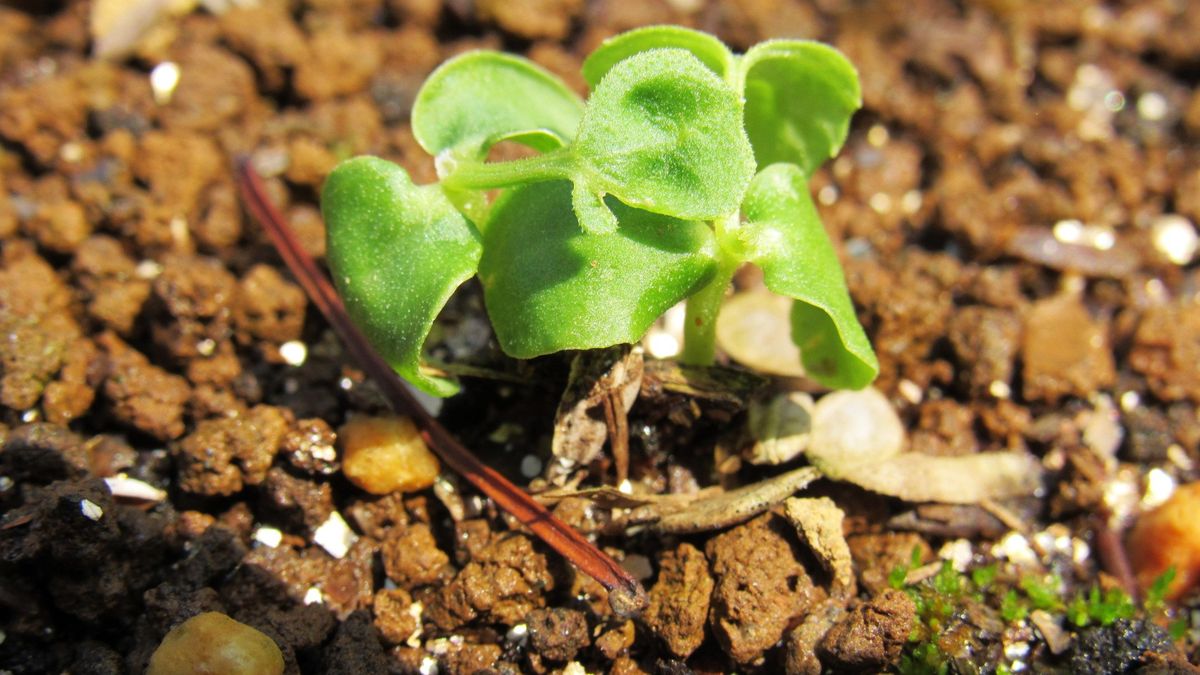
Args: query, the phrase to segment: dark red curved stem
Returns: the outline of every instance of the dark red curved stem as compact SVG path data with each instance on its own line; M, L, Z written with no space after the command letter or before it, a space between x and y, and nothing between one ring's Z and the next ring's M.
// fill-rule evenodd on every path
M262 224L280 255L309 297L329 322L355 360L376 380L395 410L412 418L427 443L443 461L549 545L608 590L613 610L625 616L640 611L648 601L641 584L611 558L493 469L480 461L419 405L394 371L370 345L348 316L333 286L312 258L299 244L291 230L267 195L262 182L246 157L237 162L239 189L250 213Z

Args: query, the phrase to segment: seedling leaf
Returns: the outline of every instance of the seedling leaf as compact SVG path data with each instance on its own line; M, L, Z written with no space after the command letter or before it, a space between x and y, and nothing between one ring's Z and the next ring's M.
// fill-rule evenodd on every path
M829 387L860 389L870 383L878 372L878 362L855 313L836 254L822 226L809 194L805 175L794 164L774 164L761 171L751 183L742 209L747 222L736 234L747 251L747 259L761 267L766 285L771 291L795 299L791 315L793 341L800 347L803 364L809 375Z
M710 229L703 223L679 220L634 209L611 200L609 205L621 226L612 234L596 235L582 231L571 209L571 186L565 182L547 182L516 188L498 199L484 233L484 252L479 268L487 309L502 349L516 358L529 358L568 349L590 349L638 341L656 318L708 280L714 269L715 240Z
M435 157L450 149L457 156L478 160L483 159L492 144L507 139L524 143L542 152L564 145L574 137L584 109L583 102L558 78L526 59L491 51L473 51L453 58L436 69L421 87L413 106L412 125L414 135L422 148Z
M327 225L328 257L336 285L352 319L397 372L420 389L435 396L451 396L459 387L452 381L423 374L419 369L422 346L435 318L453 291L475 273L481 253L481 241L475 229L454 207L438 186L416 186L401 167L377 157L359 157L340 164L328 177L321 196L322 211Z
M740 60L744 80L745 124L759 168L778 162L794 162L809 176L827 159L837 154L847 135L850 117L861 105L861 91L855 68L841 53L831 47L816 42L793 40L772 40L752 47Z
M573 180L584 190L598 197L611 194L627 204L645 210L684 219L711 220L735 212L754 171L753 154L743 128L740 100L730 87L689 52L681 49L655 49L634 55L617 63L602 80L589 100L575 147L578 163Z
M709 34L683 27L660 25L635 29L607 39L587 58L582 67L582 73L589 86L594 89L613 66L631 56L655 48L677 48L689 51L707 67L723 79L732 68L734 56L720 40Z

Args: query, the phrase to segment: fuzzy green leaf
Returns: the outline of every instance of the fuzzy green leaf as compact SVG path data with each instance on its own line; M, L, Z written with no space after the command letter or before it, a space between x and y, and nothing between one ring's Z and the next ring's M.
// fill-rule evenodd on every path
M706 33L678 26L660 25L635 29L606 39L585 61L582 68L582 73L589 86L594 89L613 66L631 56L651 49L664 48L677 48L689 51L717 75L724 78L732 66L734 56L720 40Z
M778 162L794 162L808 175L839 151L847 135L850 117L861 105L861 90L856 72L852 64L836 49L820 43L794 40L773 40L754 46L741 58L744 86L746 130L752 143L759 168Z
M614 233L603 235L587 234L580 227L571 208L571 185L564 181L534 184L514 189L498 199L484 233L484 252L479 268L487 309L503 351L517 358L529 358L568 349L590 349L638 341L657 317L706 282L714 270L715 241L711 229L699 222L685 221L637 210L611 200L609 205L621 224Z
M475 273L481 253L480 237L472 225L455 209L438 186L416 186L401 167L376 157L360 157L341 163L327 178L321 197L323 215L327 225L328 261L337 287L349 313L373 345L400 375L422 390L436 396L450 396L459 389L453 381L426 376L419 371L421 349L437 315L455 289Z
M677 49L653 49L622 60L608 72L590 98L574 148L577 162L572 180L597 198L610 194L630 206L683 219L711 220L736 211L755 168L752 151L743 129L740 101L730 87L688 51ZM583 220L584 229L594 229L590 218Z
M477 160L482 159L492 144L505 139L523 142L541 151L564 145L574 137L584 108L582 101L559 79L527 59L492 51L476 51L463 54L444 63L431 74L419 91L412 110L412 128L418 143L430 154L436 156L449 149L459 156Z
M743 213L748 222L737 231L738 245L744 248L748 260L757 264L763 271L765 285L774 292L795 299L791 315L793 340L800 348L804 366L810 376L830 387L859 389L870 383L878 372L878 363L867 338L857 319L836 254L823 228L809 194L805 175L794 164L774 164L761 171L752 182L743 205Z

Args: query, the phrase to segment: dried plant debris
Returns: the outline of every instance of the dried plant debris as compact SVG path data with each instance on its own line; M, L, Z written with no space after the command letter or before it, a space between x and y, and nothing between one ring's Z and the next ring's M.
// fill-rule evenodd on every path
M840 391L823 397L815 406L811 441L807 453L808 459L828 477L853 483L870 490L910 501L929 501L964 504L1035 493L1041 484L1041 465L1033 456L1015 452L983 452L971 455L947 457L927 455L915 451L903 452L907 442L903 425L889 401L874 388L856 392Z
M814 498L790 498L785 501L784 515L793 524L826 569L832 575L831 595L845 599L855 595L856 585L850 549L843 533L844 512L828 497Z
M667 392L691 397L703 402L723 404L739 410L745 408L753 395L766 387L769 381L766 377L742 369L718 366L688 366L675 361L652 360L645 363L641 397L652 397Z
M736 361L759 372L788 377L801 377L805 375L798 348L792 340L789 314L793 303L791 299L762 290L738 294L727 300L718 319L716 331L717 344Z
M812 397L806 393L793 391L778 394L765 401L753 401L749 407L747 425L753 443L749 449L747 458L753 465L778 465L792 460L807 449L811 435L814 404Z
M617 466L618 482L626 478L628 466L628 435L627 414L638 396L643 374L643 349L619 344L608 349L581 351L573 358L567 386L561 399L556 417L552 448L553 455L571 466L588 464L599 455L605 440L609 440Z
M778 504L820 477L820 472L812 467L802 467L738 489L725 491L715 486L693 494L645 495L630 495L613 488L602 488L574 491L563 490L543 493L537 496L543 503L555 503L568 498L585 498L595 507L617 511L612 519L612 527L617 530L638 526L649 526L659 533L683 534L715 530L735 525L763 512Z
M677 512L660 515L654 526L655 530L666 533L689 533L718 529L740 522L765 511L806 486L821 475L811 467L803 467L741 488L708 497L696 499Z

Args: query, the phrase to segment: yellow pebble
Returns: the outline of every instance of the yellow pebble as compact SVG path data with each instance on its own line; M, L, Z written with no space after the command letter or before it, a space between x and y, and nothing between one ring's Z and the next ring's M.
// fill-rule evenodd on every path
M432 485L440 470L439 462L426 445L412 421L405 417L354 417L340 428L338 435L343 450L342 471L350 482L367 492L381 495L397 491L409 492L423 489Z
M284 661L280 650L273 640L261 632L218 612L206 612L193 617L170 630L150 659L146 675L281 675L284 670Z

